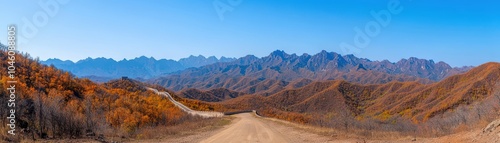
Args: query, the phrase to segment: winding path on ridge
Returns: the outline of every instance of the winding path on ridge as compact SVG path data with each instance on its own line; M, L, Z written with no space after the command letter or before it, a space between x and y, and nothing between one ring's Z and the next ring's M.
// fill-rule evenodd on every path
M175 100L173 98L168 92L160 92L156 89L151 88L147 88L147 89L152 91L159 95L163 95L164 96L182 110L187 113L191 115L193 115L200 116L205 118L214 117L220 117L224 116L224 113L211 111L196 111L191 109L179 102L178 102Z

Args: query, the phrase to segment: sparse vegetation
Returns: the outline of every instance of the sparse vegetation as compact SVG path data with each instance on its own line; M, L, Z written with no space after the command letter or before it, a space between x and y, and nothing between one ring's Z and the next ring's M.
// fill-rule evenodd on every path
M315 82L301 88L285 90L267 97L257 96L248 96L226 101L222 103L229 109L237 109L248 110L252 108L256 109L261 115L300 123L338 129L346 132L355 133L368 137L373 137L380 135L375 133L384 132L393 135L433 137L479 128L499 117L500 101L499 91L500 79L500 63L488 63L472 70L467 73L450 77L438 83L426 85L414 82L392 82L387 84L371 85L362 85L341 81Z
M392 82L385 84L363 85L342 81L312 82L299 88L285 89L274 94L256 95L247 95L222 89L212 90L209 99L216 101L225 100L221 102L208 102L182 98L169 91L174 98L188 107L196 110L225 112L247 110L257 110L259 115L276 118L302 124L308 124L356 134L367 137L374 137L399 135L406 136L439 136L481 127L500 116L500 63L489 63L463 74L450 77L440 82L428 85L415 82ZM59 70L52 66L41 65L27 54L16 55L17 76L18 116L17 121L21 135L14 138L3 133L0 136L5 141L87 138L99 140L113 139L124 140L128 139L157 137L157 133L176 134L171 129L184 125L191 128L204 127L205 123L193 123L202 119L186 115L165 98L143 88L147 86L166 91L166 89L155 85L149 85L128 79L115 80L102 84L96 84L87 79L79 79L67 72ZM0 88L6 88L7 76L2 73ZM2 119L0 129L6 129L6 121ZM0 58L6 60L6 53L2 50ZM5 98L7 94L5 90L0 90L0 94ZM7 112L0 110L0 116L7 116ZM208 119L207 124L218 119ZM0 100L0 104L5 104L6 100ZM219 92L227 94L218 97ZM203 91L195 91L196 95Z
M128 79L116 80L101 84L94 83L87 79L82 79L76 78L68 72L59 70L52 66L48 66L40 64L37 59L33 59L27 54L16 55L17 80L16 91L18 98L17 105L17 132L21 135L15 136L11 136L4 134L0 134L1 140L8 141L59 139L90 138L101 140L106 140L107 137L134 138L146 128L160 128L178 125L201 120L190 116L182 112L169 101L163 97L152 92L145 90L144 86L151 86ZM2 73L0 87L5 89L7 78L6 73ZM4 62L7 57L5 51L0 51L0 57ZM5 90L0 90L1 98L7 98ZM0 126L2 130L7 129L5 119ZM0 116L7 117L8 113L2 110ZM5 104L6 100L0 100L0 104ZM190 106L195 106L190 104L195 102L184 102ZM7 63L1 63L4 69ZM207 106L203 108L211 108L213 107Z

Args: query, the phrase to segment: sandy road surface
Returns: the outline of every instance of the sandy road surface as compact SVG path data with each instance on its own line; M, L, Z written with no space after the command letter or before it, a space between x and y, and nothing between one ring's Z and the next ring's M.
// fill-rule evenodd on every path
M284 136L267 124L258 119L252 115L254 113L242 113L244 114L233 115L241 119L229 127L222 131L200 142L203 143L251 143L255 142L264 143L280 143L289 142L285 136Z

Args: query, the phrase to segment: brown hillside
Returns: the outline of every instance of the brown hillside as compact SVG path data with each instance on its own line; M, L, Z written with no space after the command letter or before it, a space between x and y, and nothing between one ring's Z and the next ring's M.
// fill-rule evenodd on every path
M180 96L184 98L194 99L211 102L217 102L229 99L238 97L244 95L243 93L239 92L231 91L227 89L223 88L217 88L219 89L214 89L206 91L203 91L195 89L190 89L184 90L179 93Z
M12 80L18 81L15 85L16 89L16 130L24 130L13 138L0 133L1 142L18 142L22 138L30 139L49 138L53 139L66 138L82 138L91 134L101 136L101 141L110 136L134 137L140 128L149 128L175 125L194 120L165 98L145 89L146 86L165 90L160 87L146 84L131 80L115 80L102 84L94 83L87 79L76 78L68 72L60 70L54 67L40 64L37 59L33 59L27 54L16 54L15 59L16 74L14 79L9 78L6 72L1 73L0 88L5 89L10 85L7 81ZM9 65L7 53L3 48L0 52L1 70L6 71ZM185 101L186 106L196 106L221 110L211 105L190 101ZM0 94L3 98L8 96L7 90L0 90ZM0 129L7 130L6 122L2 122ZM1 117L7 117L8 112L0 112ZM7 100L0 100L0 104L7 105Z
M300 114L303 119L314 117L322 120L341 115L347 117L351 117L361 121L366 119L375 120L382 122L395 122L401 119L417 123L424 122L439 115L440 116L450 113L462 106L469 106L475 103L481 103L487 101L492 95L495 89L500 83L500 63L487 63L471 70L466 73L449 77L440 82L428 85L415 82L392 82L385 84L364 85L342 81L313 82L303 87L295 89L286 89L276 93L267 97L249 95L223 102L226 107L231 108L242 107L261 110L264 115L276 117L284 119L288 119L287 114ZM326 122L324 121L314 121L317 122Z

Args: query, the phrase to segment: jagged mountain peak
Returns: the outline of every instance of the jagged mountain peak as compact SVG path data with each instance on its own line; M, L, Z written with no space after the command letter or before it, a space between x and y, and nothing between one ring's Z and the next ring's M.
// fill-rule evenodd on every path
M286 51L280 50L276 50L272 52L269 56L271 57L275 57L286 58L290 56L290 55L285 52Z

